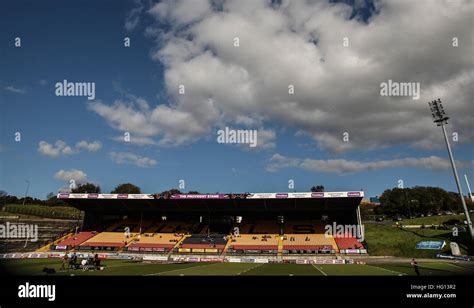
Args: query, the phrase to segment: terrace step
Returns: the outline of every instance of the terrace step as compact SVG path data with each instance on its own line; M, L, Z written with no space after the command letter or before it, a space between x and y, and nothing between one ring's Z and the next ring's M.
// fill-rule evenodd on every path
M233 237L231 236L229 236L228 240L221 254L221 256L225 256L228 248L232 243Z
M183 235L181 239L171 248L167 255L169 257L172 253L174 250L175 249L179 247L179 245L187 238L192 236L190 235Z

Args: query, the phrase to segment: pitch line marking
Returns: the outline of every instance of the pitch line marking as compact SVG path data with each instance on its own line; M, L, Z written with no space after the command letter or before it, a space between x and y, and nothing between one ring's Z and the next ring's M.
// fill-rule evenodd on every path
M240 274L245 273L249 271L259 267L263 265L263 263L259 264L257 264L257 265L250 268L244 270L236 274L237 275L242 275Z
M378 266L372 265L364 264L365 266L372 267L382 270L390 272L397 274L406 275L405 273L400 272L396 271L383 268Z
M311 265L325 276L327 276L327 274L321 269L315 266L317 265L313 264Z
M129 267L134 266L141 266L150 265L152 264L140 263L137 263L133 264L124 264L112 265L108 265L104 266L104 270L106 270L110 268ZM71 269L68 269L64 270L58 270L58 272L69 272L70 270ZM100 270L95 270L92 272L96 271L96 272Z
M190 269L196 268L200 268L210 266L212 266L217 264L221 264L219 263L214 263L212 264L208 264L204 265L194 266L187 267L183 269L178 269L166 271L155 273L149 274L145 274L145 276L161 275L161 274L173 272L180 271L184 271Z

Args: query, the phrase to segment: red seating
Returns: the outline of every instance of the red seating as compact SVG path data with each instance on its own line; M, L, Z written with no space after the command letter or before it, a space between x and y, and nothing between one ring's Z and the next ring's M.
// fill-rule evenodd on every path
M332 246L328 245L289 245L285 244L284 249L287 250L332 250L333 248Z
M123 247L127 244L125 243L107 242L89 242L91 243L87 243L83 245L80 246L98 247Z
M340 250L351 249L364 249L364 247L356 238L352 237L348 237L346 238L335 238L336 243Z
M55 245L58 246L66 246L68 250L69 249L73 248L81 244L96 235L96 232L81 232L60 242Z

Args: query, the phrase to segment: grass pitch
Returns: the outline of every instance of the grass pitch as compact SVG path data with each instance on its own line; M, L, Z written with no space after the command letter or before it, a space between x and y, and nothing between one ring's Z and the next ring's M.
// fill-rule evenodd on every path
M61 270L61 259L15 259L13 260L1 260L0 265L10 273L16 275L47 275L41 271L45 267L54 268L57 273L51 275L100 276L126 275L139 276L234 276L236 275L251 276L328 276L396 276L415 275L413 268L408 264L360 264L330 265L270 264L242 263L194 263L172 264L154 264L121 260L103 260L105 269L101 271ZM435 262L420 263L420 273L424 276L459 275L474 275L474 264Z

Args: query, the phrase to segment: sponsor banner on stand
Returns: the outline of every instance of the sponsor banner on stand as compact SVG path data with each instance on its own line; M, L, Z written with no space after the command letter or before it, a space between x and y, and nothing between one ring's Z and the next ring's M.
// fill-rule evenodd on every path
M228 199L229 197L228 195L224 194L175 194L171 196L171 199Z
M0 254L0 259L15 259L34 258L48 258L48 254L46 253L10 253L6 254Z
M324 193L324 197L334 198L337 197L346 197L347 195L347 193L343 192L327 192L329 193Z
M151 255L143 255L143 260L146 261L168 261L168 257L167 256Z
M117 194L102 194L97 198L102 199L117 199Z
M48 254L46 253L32 253L28 255L28 258L47 258L48 256Z
M358 192L317 192L295 193L290 192L286 193L252 193L247 196L247 199L285 199L308 198L343 198L350 197L348 198L357 197L363 197L364 193L362 191Z
M358 249L347 249L346 248L345 253L350 254L359 254L360 252L360 250Z
M128 194L128 199L154 199L153 195L145 194Z
M347 195L347 197L358 197L360 196L360 192L348 192Z
M257 258L256 260L255 258L255 263L269 263L269 260L265 258Z
M223 259L217 258L201 258L200 261L203 262L223 262Z
M69 196L69 198L80 199L86 199L88 198L88 194L72 193L70 193Z
M345 260L343 259L338 260L334 259L318 259L313 261L315 262L313 263L318 264L344 264L345 262Z
M441 254L437 254L436 256L437 258L446 259L456 260L465 261L469 261L471 260L470 257L466 256L455 256L443 253Z
M353 191L351 192L304 192L300 193L292 192L282 193L284 192L276 193L254 193L246 194L246 199L282 199L305 198L321 198L360 197L364 197L364 191ZM151 194L102 194L92 193L88 194L72 193L58 193L57 197L60 199L144 199L151 200L156 198ZM170 196L171 199L228 199L230 198L229 194L175 194Z
M64 254L64 253L49 253L48 256L48 258L60 258L65 255ZM79 257L79 254L75 254L78 255Z
M102 254L108 259L126 260L138 260L142 258L142 256L141 255L127 254Z

